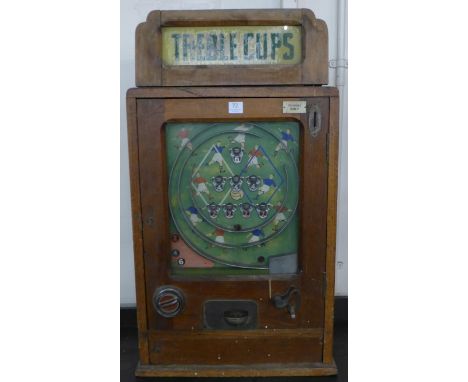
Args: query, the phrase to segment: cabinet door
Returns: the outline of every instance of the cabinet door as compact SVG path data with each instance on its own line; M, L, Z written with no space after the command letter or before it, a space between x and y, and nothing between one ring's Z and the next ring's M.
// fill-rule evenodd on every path
M254 362L259 363L284 361L279 352L273 356L259 350L251 354L226 349L225 333L239 333L250 348L261 349L266 344L272 350L287 342L291 348L289 354L298 362L321 362L324 315L323 295L326 249L327 183L327 155L326 151L329 99L325 98L303 98L307 105L305 113L284 113L282 102L297 99L273 98L141 99L137 100L140 180L147 307L149 329L154 335L150 340L151 360L156 363L190 362L218 363L212 355L222 352L224 363ZM211 326L206 308L209 301L224 301L225 306L238 306L243 301L253 303L256 308L248 319L249 326L236 325L241 321L235 317L233 327ZM170 294L158 300L156 294L167 285L181 293L183 301ZM293 296L284 306L276 306L270 301L273 296L285 295L289 291ZM229 102L242 102L242 113L231 113ZM199 336L179 337L184 331L199 332ZM203 333L208 329L219 330L208 338ZM243 310L226 308L222 313ZM160 309L154 307L156 299ZM194 351L205 347L203 352Z

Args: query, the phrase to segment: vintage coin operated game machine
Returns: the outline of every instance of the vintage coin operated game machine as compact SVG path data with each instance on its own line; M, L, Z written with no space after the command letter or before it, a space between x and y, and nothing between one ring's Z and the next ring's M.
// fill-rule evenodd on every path
M136 31L136 88L127 92L127 105L140 361L135 372L139 376L308 376L337 374L332 354L338 139L338 92L336 88L321 86L328 83L328 40L326 24L307 9L282 10L152 11Z

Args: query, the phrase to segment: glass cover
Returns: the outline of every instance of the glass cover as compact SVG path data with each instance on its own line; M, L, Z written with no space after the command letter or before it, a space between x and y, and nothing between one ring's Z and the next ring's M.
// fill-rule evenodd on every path
M235 65L285 65L300 64L302 56L301 26L227 26L205 27L162 27L162 58L164 66Z
M298 230L298 218L297 213L299 190L298 162L299 158L299 125L295 122L262 122L248 123L167 123L166 128L166 146L169 181L169 190L172 273L182 275L241 275L288 274L297 272Z

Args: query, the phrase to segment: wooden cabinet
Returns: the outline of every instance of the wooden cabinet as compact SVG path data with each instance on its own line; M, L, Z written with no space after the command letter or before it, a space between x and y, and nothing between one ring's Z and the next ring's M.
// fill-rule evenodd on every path
M130 89L127 96L131 169L140 351L139 375L274 375L322 375L336 373L332 355L332 330L335 232L338 99L335 88L302 86L297 87L161 88ZM239 206L234 213L232 227L241 222L248 229L224 233L226 237L220 244L210 233L221 227L224 231L229 223L222 206L230 203L237 206L250 202L252 215L245 219ZM244 197L234 200L231 182L220 192L215 191L215 173L227 179L237 175L245 179L241 188ZM260 192L261 185L249 189L248 176L255 174L266 179L271 171L277 183L265 193ZM258 217L256 207L265 202L271 206L264 221ZM234 163L231 153L233 148L241 148L245 153L239 163ZM243 114L230 113L229 102L242 103ZM211 218L207 208L211 203L220 206L216 219ZM256 165L250 165L255 150L264 150ZM252 242L252 233L260 226L265 235ZM222 324L209 325L213 315L219 314ZM196 208L198 219L191 220L190 208ZM282 139L289 129L290 137L285 148ZM165 288L173 289L181 295L164 294ZM182 163L174 172L174 158L179 158ZM289 225L294 226L289 236L282 236ZM294 105L304 105L304 112L296 112ZM216 144L223 148L216 162ZM282 244L297 250L281 252ZM277 222L274 218L281 213L285 221ZM198 189L197 178L203 179L204 186ZM286 169L292 151L295 159ZM246 134L245 139L236 139L238 133ZM271 266L279 257L282 265ZM199 241L195 242L195 231L199 231ZM157 311L161 298L163 312ZM207 302L215 302L209 312ZM234 323L231 328L226 322L231 319ZM171 182L179 186L171 189ZM282 298L290 290L290 295Z

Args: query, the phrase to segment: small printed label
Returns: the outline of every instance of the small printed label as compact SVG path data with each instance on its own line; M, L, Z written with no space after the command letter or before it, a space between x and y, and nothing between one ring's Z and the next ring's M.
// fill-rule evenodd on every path
M242 114L243 112L243 102L229 102L229 113L232 114Z
M283 113L306 113L306 101L283 101Z

